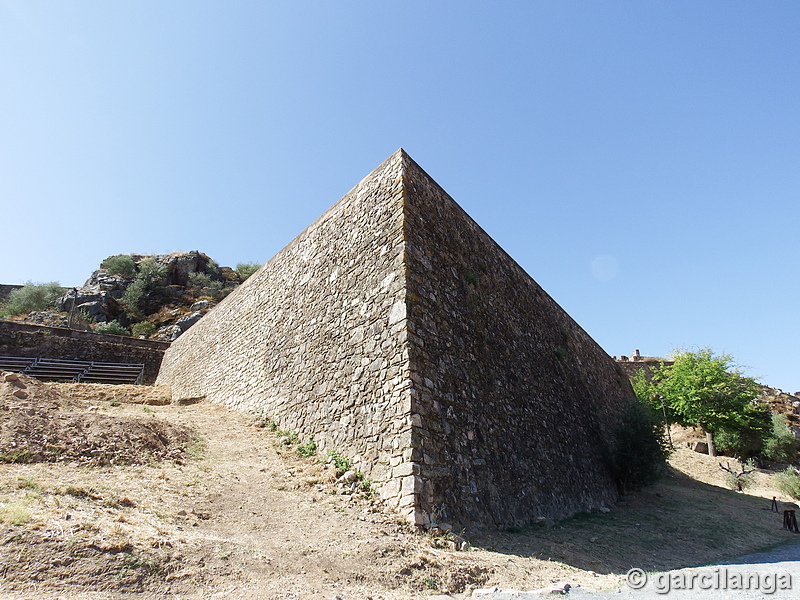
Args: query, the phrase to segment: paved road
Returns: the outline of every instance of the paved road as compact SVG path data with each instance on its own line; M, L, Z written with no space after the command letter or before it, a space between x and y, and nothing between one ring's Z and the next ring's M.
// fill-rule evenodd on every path
M696 600L793 600L800 598L800 539L765 552L750 554L726 563L707 567L682 569L665 573L650 573L638 579L634 573L631 578L632 583L645 583L641 589L634 589L627 585L613 592L595 592L573 587L564 597L579 600L661 600L665 599ZM541 595L515 591L500 591L482 597L488 600L541 600ZM741 588L748 587L750 589L734 589L737 585Z

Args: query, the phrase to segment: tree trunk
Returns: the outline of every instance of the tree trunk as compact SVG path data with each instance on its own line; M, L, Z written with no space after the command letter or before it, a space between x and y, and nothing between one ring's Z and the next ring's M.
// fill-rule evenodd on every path
M708 447L708 454L711 456L717 456L716 448L714 442L713 433L708 430L704 430Z

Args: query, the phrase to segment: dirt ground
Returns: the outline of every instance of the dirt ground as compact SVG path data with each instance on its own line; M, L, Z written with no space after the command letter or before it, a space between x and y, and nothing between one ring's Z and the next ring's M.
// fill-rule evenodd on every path
M584 515L554 526L504 532L465 531L472 546L463 552L451 538L413 531L356 484L337 483L335 467L316 456L300 457L296 444L244 416L205 402L183 406L169 403L169 392L165 388L87 384L46 384L21 376L0 385L0 483L0 597L13 599L96 598L244 599L391 599L425 597L445 593L465 597L475 588L495 586L528 591L560 580L599 590L617 586L628 567L641 565L643 547L652 565L701 564L788 539L755 497L736 494L692 480L677 470L666 482L628 498L609 515ZM708 498L714 499L717 517L740 527L734 536L708 541L678 509L689 504L705 524ZM664 524L674 528L675 545L665 541ZM674 556L687 542L693 546L686 556ZM720 530L712 517L708 526Z

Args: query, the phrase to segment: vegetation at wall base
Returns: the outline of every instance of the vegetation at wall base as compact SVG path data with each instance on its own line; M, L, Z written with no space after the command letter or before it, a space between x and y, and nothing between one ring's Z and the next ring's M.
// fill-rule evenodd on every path
M107 323L98 324L95 329L95 333L117 335L130 337L131 332L117 321L115 320Z
M623 414L619 425L614 432L611 443L611 466L620 494L654 483L664 472L670 448L665 436L665 431L656 413L647 405L637 400L631 402Z
M134 324L131 328L131 333L135 336L142 336L147 337L153 334L158 328L152 323L148 321L141 321Z

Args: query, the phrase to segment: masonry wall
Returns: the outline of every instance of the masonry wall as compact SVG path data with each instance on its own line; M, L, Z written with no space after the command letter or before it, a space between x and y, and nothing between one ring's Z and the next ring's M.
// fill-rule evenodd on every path
M410 401L404 290L401 163L390 158L177 340L167 352L158 381L171 384L174 398L202 397L238 410L258 412L273 417L281 428L297 431L302 437L313 436L321 450L336 449L356 460L357 466L369 476L389 503L412 512L413 493L398 483L400 475L410 473Z
M112 362L141 363L145 365L143 377L144 383L153 383L156 379L165 350L169 347L169 343L152 341L79 331L65 328L33 325L0 320L0 356L40 357L56 359Z
M605 442L625 402L634 396L627 379L599 346L498 246L411 160L406 167L407 200L406 215L409 335L412 383L414 485L417 496L417 522L424 522L431 513L452 522L490 522L499 526L531 522L538 517L558 518L608 505L616 501L616 489L605 461Z

